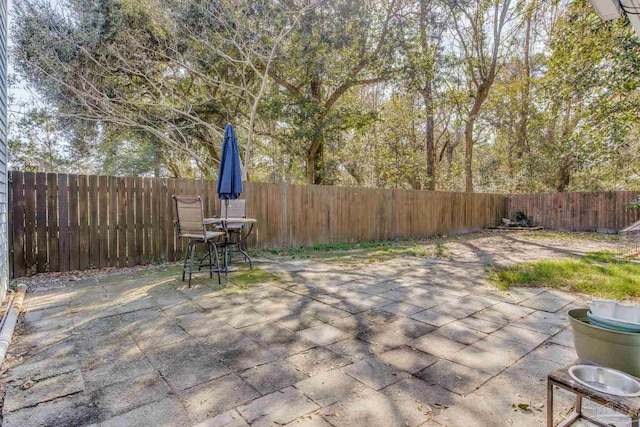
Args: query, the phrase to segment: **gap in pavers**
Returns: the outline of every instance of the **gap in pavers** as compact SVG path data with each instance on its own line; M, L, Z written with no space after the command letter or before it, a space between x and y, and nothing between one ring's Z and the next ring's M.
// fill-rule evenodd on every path
M410 376L410 374L395 367L382 362L376 357L370 358L356 362L349 366L342 368L344 372L371 388L375 390L379 390L402 379Z
M176 390L183 390L228 374L232 371L216 358L218 348L204 341L189 340L155 349L147 352L147 356L154 367L159 370L167 381Z
M428 383L438 385L448 390L463 396L471 393L492 377L492 375L463 365L446 360L439 360L439 361L417 373L415 375Z
M294 365L298 369L310 376L313 376L330 370L337 369L352 363L351 360L323 347L316 347L287 358L288 361Z
M293 421L301 416L308 414L320 409L320 406L308 398L301 392L292 386L287 388L274 392L255 400L248 404L237 408L237 410L243 418L253 425L283 425Z
M82 426L97 422L101 414L101 410L91 402L88 395L84 393L78 393L73 395L50 401L41 403L35 406L28 407L3 415L2 427L50 426L68 426L75 425Z
M5 396L3 407L3 414L7 414L21 409L37 405L44 402L50 401L67 396L79 393L85 390L84 382L80 372L78 369L55 376L52 376L38 381L34 381L30 379L23 380L8 387Z
M290 386L306 378L306 374L286 360L279 359L272 362L247 369L243 371L239 372L239 376L263 395L265 395Z
M242 405L249 403L260 397L260 393L244 381L236 374L230 374L182 391L177 394L184 405L188 414L190 419L195 423L204 421L206 419L220 414Z

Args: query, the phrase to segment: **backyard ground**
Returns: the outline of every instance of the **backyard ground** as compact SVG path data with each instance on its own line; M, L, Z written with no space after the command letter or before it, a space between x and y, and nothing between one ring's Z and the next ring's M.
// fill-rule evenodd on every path
M273 426L544 426L546 374L577 358L565 315L568 308L585 306L586 296L555 289L520 286L501 291L487 281L492 269L538 260L580 256L592 252L621 250L624 245L611 237L546 233L485 233L423 241L259 253L255 270L234 272L222 286L210 278L198 278L191 289L181 282L175 265L122 271L30 279L25 314L18 326L0 377L4 394L2 426L192 426ZM558 420L571 409L571 398L559 392L556 407Z

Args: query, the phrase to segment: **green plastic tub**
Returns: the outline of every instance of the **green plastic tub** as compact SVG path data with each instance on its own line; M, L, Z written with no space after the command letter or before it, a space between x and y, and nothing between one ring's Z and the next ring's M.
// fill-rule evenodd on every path
M610 367L640 378L640 333L621 332L602 328L591 324L587 315L588 309L575 309L568 312L568 316L573 332L575 348L579 358L588 360L603 366Z

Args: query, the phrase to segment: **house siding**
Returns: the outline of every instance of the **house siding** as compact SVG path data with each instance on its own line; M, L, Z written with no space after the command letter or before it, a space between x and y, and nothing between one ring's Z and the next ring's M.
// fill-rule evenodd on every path
M8 0L0 0L0 299L1 302L4 298L8 287L9 278L8 243L8 188L7 145L8 129L7 96L8 87L7 80L7 56Z

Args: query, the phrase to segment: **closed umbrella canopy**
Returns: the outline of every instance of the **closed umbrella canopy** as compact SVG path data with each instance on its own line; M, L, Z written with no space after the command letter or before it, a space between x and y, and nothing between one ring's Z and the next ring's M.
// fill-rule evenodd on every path
M218 174L216 191L220 200L237 199L243 191L242 184L242 179L241 166L237 138L234 130L231 124L227 124L225 131L219 170Z

